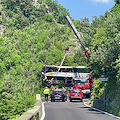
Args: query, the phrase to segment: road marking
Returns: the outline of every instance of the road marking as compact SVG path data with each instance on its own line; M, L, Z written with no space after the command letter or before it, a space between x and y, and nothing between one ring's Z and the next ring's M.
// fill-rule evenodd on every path
M42 118L41 116L40 120L44 120L45 116L45 107L44 106L45 102L43 102L42 105Z
M84 102L84 105L92 109L105 114L115 118L120 119L120 117L114 115L104 111L98 109L90 106L86 104L88 103L86 102Z

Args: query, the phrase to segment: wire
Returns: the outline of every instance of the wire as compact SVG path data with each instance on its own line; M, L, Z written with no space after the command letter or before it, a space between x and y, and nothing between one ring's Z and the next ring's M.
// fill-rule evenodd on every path
M62 61L58 70L58 73L64 61L67 54L66 55L66 50Z

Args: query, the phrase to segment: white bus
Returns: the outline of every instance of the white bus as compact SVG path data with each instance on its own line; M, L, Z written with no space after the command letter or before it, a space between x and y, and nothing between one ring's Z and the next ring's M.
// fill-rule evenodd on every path
M73 83L74 78L85 77L86 77L87 74L89 74L89 70L88 67L84 66L76 66L78 67L70 66L58 66L46 65L43 67L42 74L42 83L49 86L49 85L54 84L58 84L56 83L60 82L67 85L72 85Z

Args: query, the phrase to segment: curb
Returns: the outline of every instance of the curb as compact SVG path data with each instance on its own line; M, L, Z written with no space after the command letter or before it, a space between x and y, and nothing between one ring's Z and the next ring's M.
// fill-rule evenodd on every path
M45 116L45 107L44 106L45 102L42 102L42 118L41 116L40 120L44 120Z
M104 111L98 109L90 106L86 104L88 103L86 102L84 102L84 104L86 107L90 107L89 108L97 111L105 114L115 118L120 119L120 117L114 115Z

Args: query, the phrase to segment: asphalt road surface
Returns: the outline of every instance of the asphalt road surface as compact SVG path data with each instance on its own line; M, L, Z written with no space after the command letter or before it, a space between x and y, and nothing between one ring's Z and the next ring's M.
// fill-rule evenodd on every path
M70 102L69 101L63 102L59 101L53 102L46 102L45 105L45 119L43 120L118 120L118 119L102 113L95 111L87 107L82 103L88 100L85 99L83 102L76 101Z

